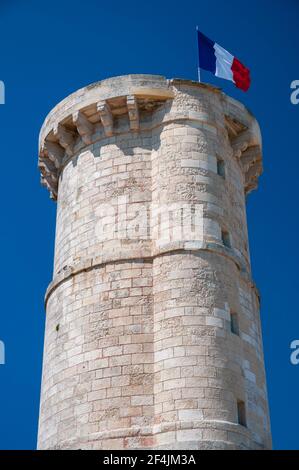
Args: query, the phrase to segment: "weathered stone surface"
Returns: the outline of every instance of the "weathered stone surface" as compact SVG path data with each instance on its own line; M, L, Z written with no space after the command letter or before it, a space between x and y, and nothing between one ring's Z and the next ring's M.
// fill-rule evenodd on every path
M262 169L260 132L256 121L243 105L224 95L219 89L185 80L167 80L163 77L147 75L131 75L104 80L76 92L56 106L46 119L41 131L39 164L43 183L57 200L57 218L54 275L46 294L47 313L38 448L87 449L141 448L194 449L269 448L271 443L260 324L258 294L251 277L246 218L245 193L255 187ZM237 401L245 402L247 427L238 424ZM231 332L230 313L238 313L239 335ZM226 170L219 173L219 160Z

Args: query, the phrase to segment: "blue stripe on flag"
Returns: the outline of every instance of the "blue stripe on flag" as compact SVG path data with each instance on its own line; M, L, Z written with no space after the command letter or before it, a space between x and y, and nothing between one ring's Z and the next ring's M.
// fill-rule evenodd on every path
M198 32L198 41L199 63L199 67L203 69L212 72L214 75L216 72L216 59L214 47L215 43L199 31Z

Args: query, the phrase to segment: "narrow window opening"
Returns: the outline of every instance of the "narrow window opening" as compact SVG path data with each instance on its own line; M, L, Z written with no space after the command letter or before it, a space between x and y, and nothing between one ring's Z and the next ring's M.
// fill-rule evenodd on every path
M229 233L225 230L222 230L221 234L222 240L223 245L229 248L231 248L231 244L230 237Z
M219 157L217 160L217 174L222 177L225 178L225 164L224 160L220 159Z
M238 424L246 427L246 412L245 405L244 401L238 400L237 403L237 410L238 420Z
M236 313L231 313L230 316L231 332L234 334L239 335L239 325L238 314Z

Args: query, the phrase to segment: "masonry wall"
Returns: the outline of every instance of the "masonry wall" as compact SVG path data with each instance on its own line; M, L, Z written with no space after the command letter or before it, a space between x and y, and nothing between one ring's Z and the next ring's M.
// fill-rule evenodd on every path
M245 178L242 166L235 157L233 144L226 127L224 96L206 87L183 82L171 86L174 97L149 110L139 110L140 130L132 132L127 114L114 117L114 134L106 137L102 123L95 123L91 145L84 145L65 161L59 177L54 275L46 296L47 310L39 436L39 448L84 448L88 449L139 448L199 449L234 448L268 448L271 444L257 291L251 279L244 190ZM178 234L177 221L181 217L190 217L188 234ZM246 426L238 424L237 401L245 402ZM238 314L239 334L231 333L231 312ZM220 158L225 163L225 178L217 173L217 162ZM223 245L223 230L230 235L230 248ZM202 236L192 237L197 228ZM171 214L167 224L163 216Z

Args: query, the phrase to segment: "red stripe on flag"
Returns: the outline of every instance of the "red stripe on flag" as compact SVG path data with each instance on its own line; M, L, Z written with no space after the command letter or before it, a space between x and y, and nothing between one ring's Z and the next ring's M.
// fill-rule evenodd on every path
M243 91L247 91L249 89L250 85L250 70L243 65L237 58L234 58L231 68L231 69L233 73L233 79L237 87L243 90Z

